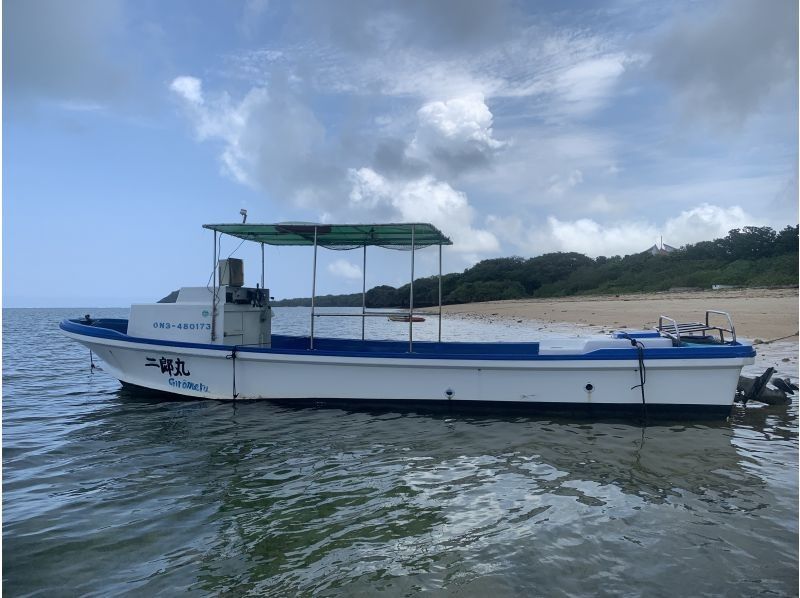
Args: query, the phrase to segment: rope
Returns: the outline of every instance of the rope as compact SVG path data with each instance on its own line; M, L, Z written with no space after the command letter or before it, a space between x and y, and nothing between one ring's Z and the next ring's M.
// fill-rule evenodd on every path
M643 419L646 424L647 420L647 409L645 395L646 369L644 359L644 346L642 342L630 337L627 333L623 333L621 336L628 339L633 347L637 349L638 367L640 380L640 384L632 386L631 389L640 388L641 392L642 406Z
M783 340L797 336L800 332L795 332L795 333L782 337L762 342L761 344L767 344L782 340Z
M226 359L232 359L233 363L232 388L232 397L234 400L238 397L238 393L236 391L236 357L237 351L235 345L232 349L231 354L226 356Z
M242 245L245 241L247 239L242 239L242 241L237 246L228 256L229 259Z
M213 292L210 287L214 273L217 267L217 264L215 264L209 276L207 283L206 288L209 292ZM217 249L217 253L216 257L218 263L221 252L221 245L222 235L220 235L219 242Z
M209 276L206 287L210 291L210 286L214 273L214 269L218 266L215 264ZM220 235L218 248L217 251L217 263L221 255L221 249L222 235ZM227 258L229 258L241 247L245 240L244 238L235 249L231 251Z
M216 285L212 291L209 286L215 274L221 251L221 247L222 235L220 235L219 242L216 246L217 250L216 257L216 262L213 267L206 286L207 290L212 293L211 336L212 343L216 338L216 334L217 308L219 301L217 286Z

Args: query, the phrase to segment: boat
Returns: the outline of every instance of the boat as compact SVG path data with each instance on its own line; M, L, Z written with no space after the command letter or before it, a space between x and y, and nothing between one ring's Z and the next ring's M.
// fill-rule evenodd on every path
M398 322L409 322L409 321L417 323L424 322L425 318L421 316L397 315L392 315L388 316L389 321Z
M332 224L298 223L256 224L204 224L213 234L212 283L207 286L181 288L174 303L132 304L129 319L79 318L63 320L59 326L68 337L88 347L105 365L104 370L125 384L187 397L223 400L268 400L297 405L395 406L506 409L598 415L631 415L639 417L727 417L731 412L741 367L754 363L755 352L752 345L737 338L732 318L725 312L709 309L698 322L681 322L662 314L653 330L618 330L592 337L531 339L525 342L451 342L442 340L442 248L453 243L440 230L428 223L371 224ZM309 334L294 336L271 333L272 307L264 279L265 246L313 246ZM401 314L408 318L408 340L380 340L365 338L365 319L398 315L398 311L366 310L366 249L375 247L409 251L410 261L409 309ZM362 307L360 312L319 312L316 307L317 254L320 248L363 251ZM428 247L438 248L439 266L438 341L414 339L414 266L416 253ZM261 281L253 286L244 286L243 260L218 258L221 234L261 245ZM322 317L361 317L361 338L328 338L315 336L315 322Z

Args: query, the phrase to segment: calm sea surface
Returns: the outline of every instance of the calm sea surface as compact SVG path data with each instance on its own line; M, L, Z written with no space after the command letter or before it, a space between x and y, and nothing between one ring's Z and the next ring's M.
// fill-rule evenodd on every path
M124 390L104 372L90 373L88 351L59 334L57 322L91 310L8 310L3 310L3 588L7 595L278 595L406 596L426 591L433 595L486 596L790 596L798 593L798 408L737 409L732 423L640 427L636 424L515 417L281 408L270 404L167 400ZM532 339L535 328L458 320L445 322L446 339ZM308 324L305 309L276 309L275 332L306 331ZM360 333L360 320L320 319L321 334ZM367 334L401 338L407 327L374 318ZM430 318L414 335L433 338L437 322ZM92 316L127 317L127 310L93 310Z

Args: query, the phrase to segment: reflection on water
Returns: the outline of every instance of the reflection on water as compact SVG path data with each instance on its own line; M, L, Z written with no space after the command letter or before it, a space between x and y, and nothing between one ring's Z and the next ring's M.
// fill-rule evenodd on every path
M291 409L261 402L231 404L208 401L166 401L160 396L128 392L102 374L88 374L88 354L50 331L62 312L24 313L5 312L3 500L4 587L11 595L67 593L209 594L404 595L424 590L471 595L698 595L797 594L797 408L738 409L731 424L638 426L627 423L398 412L352 412L336 409Z

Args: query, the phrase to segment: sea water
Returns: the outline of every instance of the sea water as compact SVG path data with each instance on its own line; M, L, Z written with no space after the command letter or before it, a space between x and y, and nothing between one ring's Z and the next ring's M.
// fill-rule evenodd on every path
M59 334L58 321L88 312L80 309L5 309L3 315L3 586L8 595L207 595L408 596L427 590L433 595L492 596L595 596L798 595L798 407L735 408L730 422L641 426L636 422L598 422L521 416L283 408L266 402L175 400L127 390L101 370L91 373L88 350ZM485 322L452 318L444 321L444 340L536 340L538 325L504 321ZM307 333L308 309L277 308L274 332ZM315 328L319 335L361 336L361 318L320 318ZM366 330L368 338L407 338L408 325L371 317ZM439 333L435 316L414 328L415 338L432 339ZM94 309L92 317L127 317L127 310ZM575 333L562 325L558 334Z

